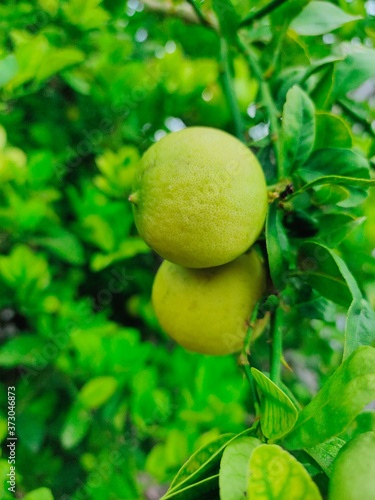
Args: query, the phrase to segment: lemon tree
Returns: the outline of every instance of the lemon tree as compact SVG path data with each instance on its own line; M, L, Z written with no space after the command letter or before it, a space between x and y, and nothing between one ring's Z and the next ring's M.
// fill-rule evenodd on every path
M159 255L177 264L194 268L212 267L229 262L243 253L255 242L264 224L267 208L267 192L264 174L256 158L248 148L236 138L222 131L205 127L190 127L181 131L170 134L152 146L144 155L139 166L130 200L133 204L136 224L141 236Z

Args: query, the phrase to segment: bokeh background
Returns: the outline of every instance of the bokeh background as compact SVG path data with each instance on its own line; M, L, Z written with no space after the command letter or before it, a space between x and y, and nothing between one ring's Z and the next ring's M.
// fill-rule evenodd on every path
M149 0L122 0L4 1L0 5L0 370L3 389L0 396L0 438L4 446L0 462L1 498L12 498L4 482L9 469L7 459L6 386L16 385L18 497L30 500L72 499L151 500L159 498L182 463L200 446L223 432L240 432L252 423L252 407L249 389L234 356L218 358L191 354L173 344L158 327L150 302L150 289L160 261L137 236L128 200L133 176L142 151L166 134L191 125L213 126L234 133L232 114L226 95L219 41L215 34L195 23L189 4ZM364 16L360 23L346 25L328 36L308 37L285 31L282 45L276 46L274 30L280 30L282 16L258 22L248 35L268 76L276 105L280 111L293 79L316 60L332 57L346 45L366 47L371 61L375 39L375 1L335 2L351 14ZM307 306L293 308L285 325L285 356L293 371L285 374L287 382L303 403L308 401L339 362L344 316L325 302L320 319L310 318ZM242 55L234 55L232 71L235 94L246 130L246 140L259 156L270 184L275 176L267 114L259 95L259 84ZM339 249L375 306L375 192L355 209L358 223L347 226ZM351 134L355 147L371 159L374 155L375 65L365 63L351 109L332 103ZM268 337L257 339L253 356L255 366L268 370ZM240 16L264 5L264 1L236 0L235 6ZM297 236L317 222L313 218L291 221L289 230ZM314 98L314 85L324 85L323 75L318 71L319 78L307 77L305 84ZM276 50L279 60L277 69L272 66ZM213 17L209 1L202 7Z

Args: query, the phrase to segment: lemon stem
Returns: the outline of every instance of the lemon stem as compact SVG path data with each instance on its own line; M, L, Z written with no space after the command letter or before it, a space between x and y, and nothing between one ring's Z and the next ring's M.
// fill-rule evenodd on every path
M136 193L132 193L128 198L128 199L132 204L137 205L139 201L139 196L138 192L134 192Z

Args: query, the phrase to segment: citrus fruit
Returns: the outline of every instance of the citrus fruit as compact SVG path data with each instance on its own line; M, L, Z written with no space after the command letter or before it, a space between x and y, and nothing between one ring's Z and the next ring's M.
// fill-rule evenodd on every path
M329 486L329 500L357 500L362 499L371 500L375 500L375 432L367 432L356 437L341 449L333 465L333 471Z
M268 201L266 184L263 172L256 158L246 146L229 134L220 130L206 127L191 127L167 135L148 149L142 159L136 174L133 193L129 198L133 205L136 226L141 236L149 246L165 259L186 267L199 268L217 266L231 261L246 251L256 240L263 226L266 214Z
M255 304L265 291L266 287L266 276L264 266L254 249L229 263L218 267L202 269L185 268L167 261L163 262L156 275L152 292L152 300L155 312L161 326L168 335L188 350L204 354L221 355L232 353L241 349L248 326L248 321Z

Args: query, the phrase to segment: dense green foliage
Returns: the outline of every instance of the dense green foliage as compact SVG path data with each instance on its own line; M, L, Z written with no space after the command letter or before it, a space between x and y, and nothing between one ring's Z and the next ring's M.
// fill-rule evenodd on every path
M203 482L212 499L218 483L217 472L224 447L223 472L220 482L234 480L225 465L236 459L255 444L247 434L234 443L222 433L240 433L252 425L260 404L262 428L246 433L277 441L295 454L325 494L333 459L344 441L375 426L372 412L359 413L375 398L374 345L375 268L374 193L367 197L374 161L374 132L375 22L373 1L276 2L241 0L212 0L194 4L199 17L189 3L156 1L8 0L0 4L0 367L1 375L0 438L4 446L0 464L2 499L14 498L7 488L7 386L16 386L18 496L31 500L69 499L128 500L160 498L185 460L201 446L210 442L211 463L191 476L182 470L167 498L178 498L179 486ZM185 125L213 126L237 135L256 152L266 174L272 198L266 230L257 245L269 260L274 289L258 314L273 317L251 347L252 370L245 366L251 388L234 356L212 357L191 354L173 344L159 328L150 303L151 283L160 261L136 234L128 197L139 157L156 139ZM305 478L306 470L280 447L259 445L250 462L261 471L273 449L287 469ZM281 334L285 361L280 382ZM300 413L299 407L309 403L324 383L324 390ZM250 494L260 485L244 483ZM316 488L308 477L310 490L316 495ZM199 485L195 498L203 498ZM196 463L204 463L202 452Z

